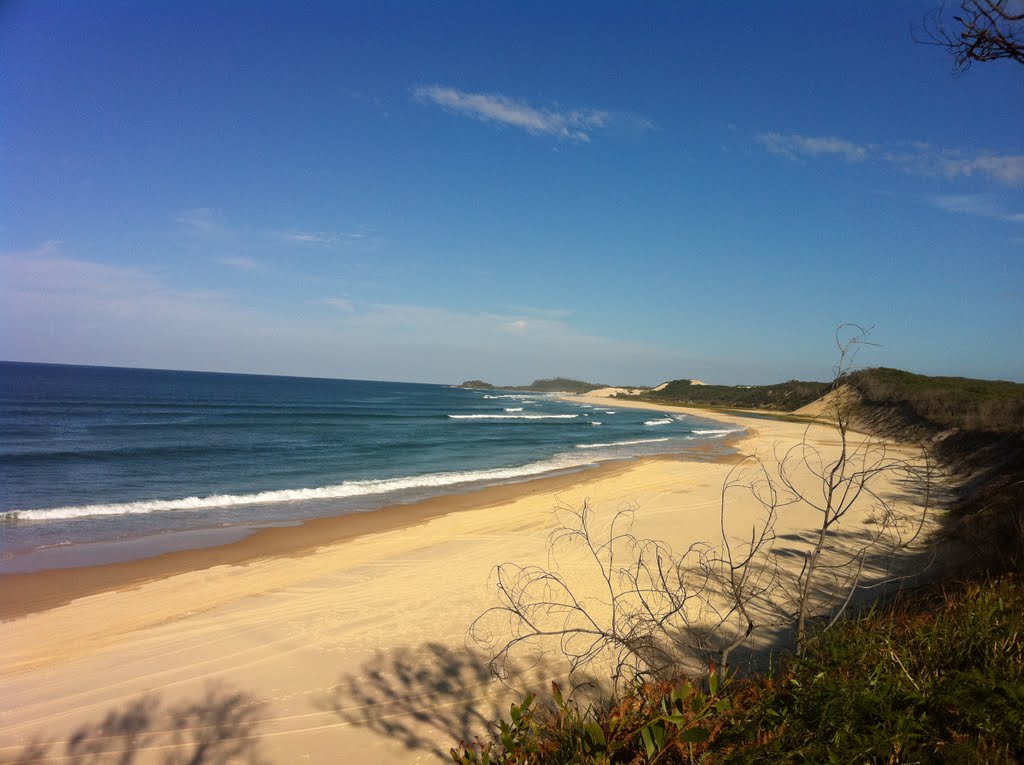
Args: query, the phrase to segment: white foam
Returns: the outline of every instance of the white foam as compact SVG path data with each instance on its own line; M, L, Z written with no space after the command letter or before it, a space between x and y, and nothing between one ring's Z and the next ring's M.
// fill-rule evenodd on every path
M523 411L523 407L513 407L509 408L504 408L505 413L506 412L519 412Z
M574 419L580 416L576 414L527 415L507 414L480 414L462 415L448 414L447 417L454 419L502 419L525 420L560 419Z
M603 424L602 422L598 421L590 421L590 424L594 426L599 426Z
M649 426L657 426L662 425L671 424L675 421L669 417L664 419L652 420L648 420L644 422L644 425Z
M692 432L697 435L722 435L732 433L742 432L743 428L738 428L736 429L703 429L693 430Z
M613 415L618 413L614 410L603 410L603 413Z
M172 511L192 511L248 505L257 505L309 500L323 500L387 494L405 490L454 486L468 483L509 480L588 464L564 457L514 467L445 472L389 479L349 481L325 487L268 491L251 494L196 496L167 500L155 500L37 509L15 510L0 514L3 520L28 520L39 521L62 520L94 516L133 515Z
M609 443L585 444L577 444L575 448L582 449L588 449L634 445L669 441L669 438L656 438L652 439L643 439L631 440Z

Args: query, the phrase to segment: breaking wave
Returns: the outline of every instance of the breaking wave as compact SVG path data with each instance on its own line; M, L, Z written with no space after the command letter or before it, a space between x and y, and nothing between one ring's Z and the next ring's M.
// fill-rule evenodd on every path
M444 472L390 479L346 481L340 484L323 487L266 491L252 494L195 496L166 500L149 500L118 503L72 506L42 509L13 510L0 514L0 519L7 521L29 520L34 521L63 520L95 516L133 515L172 511L196 511L217 508L314 500L338 499L374 495L383 495L401 491L440 487L451 487L470 483L504 481L580 466L588 463L561 457L516 467Z
M628 440L610 443L584 444L577 444L575 448L582 449L589 449L610 447L634 445L669 441L669 438L655 438L653 439L648 439Z
M512 414L474 414L464 415L448 414L447 417L453 419L501 419L524 420L568 419L576 419L581 415L575 414L526 415Z

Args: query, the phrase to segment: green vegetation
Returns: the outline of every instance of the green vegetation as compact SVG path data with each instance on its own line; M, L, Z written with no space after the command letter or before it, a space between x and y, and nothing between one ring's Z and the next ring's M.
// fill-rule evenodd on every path
M582 705L563 695L558 685L553 683L551 695L540 706L533 695L527 695L521 703L512 705L509 720L497 723L495 740L451 749L451 758L459 765L599 765L636 762L686 762L673 755L683 752L692 757L696 745L709 740L716 722L714 718L727 712L730 704L716 672L712 671L707 678L708 691L680 677L677 681L646 684L613 705Z
M1024 432L1024 385L1005 381L992 381L955 377L931 377L889 368L873 368L854 373L846 378L846 382L858 390L868 405L874 407L887 407L896 410L909 423L925 422L937 427L996 433Z
M931 377L889 368L874 368L851 373L842 380L856 389L870 408L890 410L888 414L901 416L904 429L911 424L931 428L955 428L996 433L1024 432L1024 385L1005 381L992 381L955 377ZM716 407L791 412L818 399L830 389L833 383L792 380L774 385L748 386L695 385L686 379L669 382L661 391L650 390L634 398L654 402Z
M752 386L695 385L689 380L676 380L668 383L661 391L648 391L640 396L629 398L646 401L726 408L761 409L771 411L790 412L816 400L827 392L831 383L792 381L772 385Z
M591 383L571 378L557 377L551 378L539 379L528 385L511 387L510 390L518 390L538 392L555 392L584 393L608 386L598 383Z
M562 377L537 379L529 385L517 386L497 386L478 380L472 380L463 383L458 387L478 389L496 389L512 391L535 392L548 392L585 393L608 386L598 383L591 383L575 379Z
M583 706L563 698L557 687L543 705L530 696L512 709L511 721L499 724L495 741L452 749L453 760L460 765L511 763L535 765L638 763L847 763L1017 763L1024 757L1024 579L1017 573L996 579L953 584L901 595L825 632L817 632L804 658L791 658L774 674L722 682L714 672L699 684L685 679L642 685L614 704Z
M906 595L822 634L805 657L775 677L753 681L717 743L729 762L898 762L1017 763L1024 757L1024 584L1019 575Z
M858 427L898 440L926 443L950 481L949 512L943 518L943 537L961 544L965 565L992 571L1024 569L1024 385L1010 382L980 380L956 377L929 377L887 368L860 370L844 379L862 398L857 413Z

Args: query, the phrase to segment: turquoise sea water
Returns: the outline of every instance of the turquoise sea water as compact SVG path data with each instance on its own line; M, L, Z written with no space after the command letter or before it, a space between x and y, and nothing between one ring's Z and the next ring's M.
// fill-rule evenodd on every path
M604 460L685 450L734 431L705 419L569 402L550 395L494 391L484 392L434 385L0 362L0 570L18 570L18 560L46 549L111 542L134 542L155 535L299 520L356 511L586 466Z

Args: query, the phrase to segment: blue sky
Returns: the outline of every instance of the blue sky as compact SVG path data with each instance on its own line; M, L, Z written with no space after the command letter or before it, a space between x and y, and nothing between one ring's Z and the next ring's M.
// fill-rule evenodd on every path
M437 382L479 377L509 384L560 374L619 384L651 384L683 376L730 384L830 377L834 330L842 321L874 325L875 347L860 360L919 372L1024 380L1024 66L984 63L957 77L945 52L913 43L910 30L937 2L867 1L851 3L316 3L8 2L0 10L0 359Z

